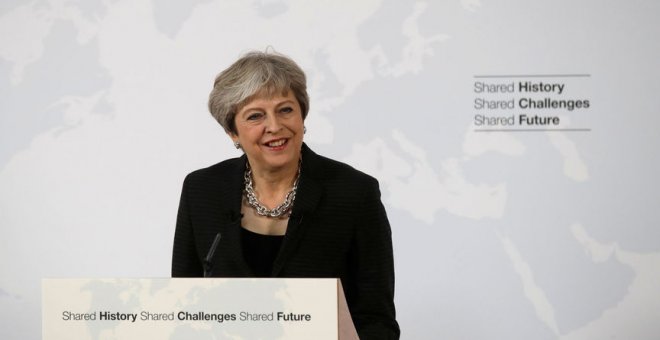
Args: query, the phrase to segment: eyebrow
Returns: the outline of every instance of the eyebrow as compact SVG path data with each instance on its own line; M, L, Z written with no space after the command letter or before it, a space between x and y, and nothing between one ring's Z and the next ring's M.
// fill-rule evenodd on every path
M241 111L245 114L246 113L249 111L254 110L263 110L263 108L262 107L258 105L254 106L253 107L248 104L239 111ZM291 99L287 99L277 103L273 106L278 107L279 107L285 104L294 104L294 101Z

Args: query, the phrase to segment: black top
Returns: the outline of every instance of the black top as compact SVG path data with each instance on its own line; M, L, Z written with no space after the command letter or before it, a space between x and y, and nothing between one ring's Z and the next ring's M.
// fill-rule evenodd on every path
M255 274L256 277L270 277L272 272L274 262L283 241L285 235L267 235L256 233L244 228L241 228L241 240L243 248L243 254L247 263L251 268Z
M395 318L394 293L394 270L390 224L381 201L378 183L375 179L344 164L318 155L303 144L301 171L297 195L282 243L273 264L269 277L322 278L340 278L344 289L348 307L361 340L399 339L399 328ZM172 277L202 277L204 268L204 261L217 234L223 235L212 259L214 277L255 277L255 273L245 259L241 237L241 207L246 155L193 172L187 176L182 189L173 248Z

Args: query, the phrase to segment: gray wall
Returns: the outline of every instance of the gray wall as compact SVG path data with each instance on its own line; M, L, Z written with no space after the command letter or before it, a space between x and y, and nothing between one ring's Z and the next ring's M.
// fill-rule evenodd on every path
M404 339L657 339L660 335L660 208L659 106L660 4L656 1L383 1L115 1L3 1L0 5L0 325L0 339L38 339L40 335L40 279L46 277L168 277L175 216L182 179L188 172L237 155L228 139L206 111L205 103L214 75L247 50L271 47L296 59L309 75L311 106L305 139L316 152L348 163L378 178L393 229L397 280L396 302ZM518 114L559 117L558 126L490 126L485 128L549 129L554 131L480 131L474 115L518 118ZM564 85L563 93L475 93L475 82L518 86L520 81ZM521 109L518 100L528 97L537 100L589 100L589 109ZM475 109L475 98L514 101L516 109ZM500 78L478 78L474 76L516 76Z

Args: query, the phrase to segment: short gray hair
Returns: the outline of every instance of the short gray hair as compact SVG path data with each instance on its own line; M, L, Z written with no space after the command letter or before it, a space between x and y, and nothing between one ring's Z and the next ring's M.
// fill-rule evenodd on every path
M247 53L218 75L215 79L213 89L209 96L208 108L211 114L227 132L237 134L234 118L239 110L257 95L262 94L265 90L267 95L273 95L277 93L285 93L291 90L299 103L302 113L302 119L306 118L309 108L309 100L306 88L306 76L300 67L291 59L283 55L272 52L260 52L256 51Z

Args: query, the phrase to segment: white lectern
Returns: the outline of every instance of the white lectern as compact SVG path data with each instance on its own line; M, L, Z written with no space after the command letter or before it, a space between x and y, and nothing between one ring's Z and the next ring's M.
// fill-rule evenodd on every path
M346 302L340 281L336 279L265 279L175 278L171 279L43 279L42 284L42 331L44 340L95 339L230 339L234 340L245 339L333 339L358 339Z

